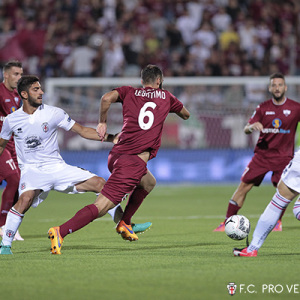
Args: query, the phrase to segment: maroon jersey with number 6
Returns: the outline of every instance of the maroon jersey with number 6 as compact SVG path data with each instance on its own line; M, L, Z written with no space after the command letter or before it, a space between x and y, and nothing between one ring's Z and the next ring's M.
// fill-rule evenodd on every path
M183 105L176 97L166 90L156 89L150 87L140 88L134 88L130 86L124 86L116 89L119 93L119 97L118 101L122 103L123 107L123 127L117 144L113 147L112 152L131 154L138 154L148 150L150 153L150 159L156 156L158 150L161 144L161 138L164 121L169 113L178 113L182 110Z
M259 105L249 121L250 125L256 122L262 123L263 129L260 133L260 135L254 151L255 153L264 155L264 157L274 157L278 156L283 157L283 156L288 157L291 159L294 155L295 133L296 133L297 125L300 120L300 103L287 98L285 102L279 105L272 99L266 101Z

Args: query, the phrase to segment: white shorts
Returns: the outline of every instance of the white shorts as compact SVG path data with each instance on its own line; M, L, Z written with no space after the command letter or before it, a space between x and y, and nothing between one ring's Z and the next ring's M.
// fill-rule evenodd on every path
M44 200L45 200L50 190L54 190L65 193L72 194L77 193L76 188L74 191L74 186L79 183L87 180L97 175L90 172L81 168L69 165L63 162L51 165L37 166L39 165L31 166L27 165L21 168L21 175L19 187L19 195L27 191L32 190L44 190L34 200L31 207L36 207Z
M300 166L299 155L297 158L296 155L292 161L287 165L282 174L281 179L285 184L287 186L291 189L299 193L300 193Z

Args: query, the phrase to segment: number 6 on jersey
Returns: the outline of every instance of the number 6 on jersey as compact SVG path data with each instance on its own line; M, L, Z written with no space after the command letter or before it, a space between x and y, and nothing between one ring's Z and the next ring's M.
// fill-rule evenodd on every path
M157 106L156 103L152 102L148 102L144 104L140 111L138 119L138 122L141 129L146 130L150 129L153 124L154 120L154 115L152 111L147 111L147 110L149 107L153 109ZM148 121L146 122L144 122L145 117L148 117Z

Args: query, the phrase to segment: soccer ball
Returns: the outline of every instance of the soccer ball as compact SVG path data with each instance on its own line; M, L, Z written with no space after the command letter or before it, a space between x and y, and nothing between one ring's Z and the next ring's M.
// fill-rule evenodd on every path
M233 215L226 220L225 225L225 232L227 236L235 240L241 240L245 239L248 235L250 231L250 222L245 216L241 215Z

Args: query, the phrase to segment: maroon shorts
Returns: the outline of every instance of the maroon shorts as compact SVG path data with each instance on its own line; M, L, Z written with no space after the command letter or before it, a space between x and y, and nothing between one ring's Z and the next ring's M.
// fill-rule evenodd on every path
M247 183L254 183L255 186L259 186L263 180L267 172L271 171L272 173L271 180L274 186L276 187L280 179L283 170L287 166L291 159L292 158L284 157L280 158L266 157L255 153L255 154L243 173L241 179L242 182Z
M132 155L116 153L110 153L108 159L108 167L111 173L109 178L103 188L101 193L116 205L126 198L126 196L132 192L134 188L138 185L143 176L147 173L147 164L140 158L136 155Z
M10 153L7 149L4 149L4 150L1 156L0 157L0 182L8 177L12 175L15 175L20 176L20 171L18 165L16 165L16 164Z

